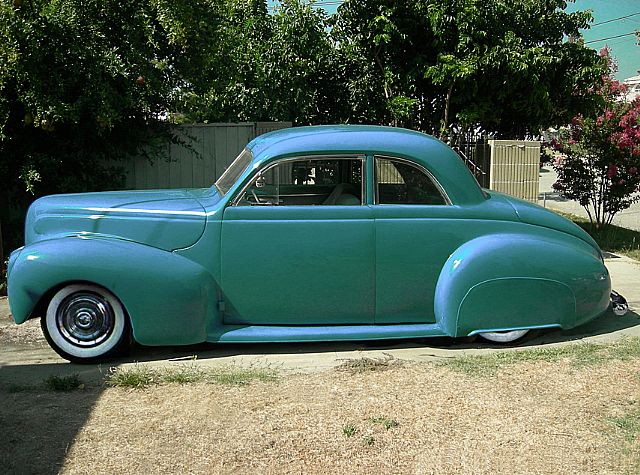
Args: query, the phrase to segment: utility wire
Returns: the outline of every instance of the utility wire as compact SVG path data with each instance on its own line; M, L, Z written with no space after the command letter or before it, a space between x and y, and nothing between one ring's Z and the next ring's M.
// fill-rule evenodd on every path
M632 17L638 15L640 15L640 12L636 12L631 14L616 18L596 23L592 24L591 27L597 26L617 21Z
M612 39L619 38L636 34L635 30L634 32L618 35L608 37L594 40L587 41L583 44L587 44L604 41Z

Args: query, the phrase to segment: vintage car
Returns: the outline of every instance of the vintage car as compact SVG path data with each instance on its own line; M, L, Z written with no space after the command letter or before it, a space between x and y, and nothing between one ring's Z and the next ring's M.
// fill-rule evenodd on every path
M75 361L89 361L113 356L134 340L144 345L180 345L204 342L287 342L469 336L478 334L491 341L510 342L535 328L572 328L603 314L610 304L610 279L600 250L592 238L575 224L537 205L481 188L458 155L442 142L424 134L403 129L371 126L320 126L285 129L253 139L210 189L127 191L46 196L34 202L27 213L25 246L12 253L8 267L8 289L11 308L16 324L37 316L51 346L63 357Z

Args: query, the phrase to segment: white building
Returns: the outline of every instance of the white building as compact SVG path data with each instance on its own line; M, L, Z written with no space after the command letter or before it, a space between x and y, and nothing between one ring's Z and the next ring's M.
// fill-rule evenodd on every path
M635 76L624 79L623 83L628 86L628 90L625 96L625 101L630 102L640 96L640 75Z

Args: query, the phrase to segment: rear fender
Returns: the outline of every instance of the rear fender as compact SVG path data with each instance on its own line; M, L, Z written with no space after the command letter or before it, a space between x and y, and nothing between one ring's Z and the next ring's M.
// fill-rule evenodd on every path
M166 344L187 344L205 341L206 337L205 327L209 318L217 318L215 291L216 287L211 274L198 264L174 253L127 241L103 238L68 237L61 239L42 241L24 248L16 258L9 275L8 285L10 306L16 323L21 323L30 318L40 300L52 290L68 283L81 281L94 283L108 289L121 300L130 318L135 340L143 344L155 345Z
M480 332L529 328L554 327L571 328L579 323L577 317L582 309L589 308L592 317L607 309L610 284L608 272L591 247L575 238L557 233L558 237L512 234L506 234L483 236L466 243L455 251L448 259L439 276L435 294L434 309L437 321L446 334L453 336L464 336Z

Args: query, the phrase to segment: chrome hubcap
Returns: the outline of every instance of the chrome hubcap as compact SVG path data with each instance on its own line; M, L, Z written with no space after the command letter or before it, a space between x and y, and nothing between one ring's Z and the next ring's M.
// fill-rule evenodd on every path
M99 295L87 292L79 292L69 296L61 302L56 315L56 322L59 329L64 338L75 345L83 347L90 347L98 345L108 337L114 328L114 315L113 310L109 303Z

